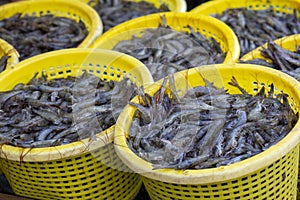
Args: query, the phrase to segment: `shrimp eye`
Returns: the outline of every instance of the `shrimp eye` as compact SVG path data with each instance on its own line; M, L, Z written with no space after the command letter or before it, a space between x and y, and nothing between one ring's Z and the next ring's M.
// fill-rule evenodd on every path
M269 101L263 100L262 103L262 109L263 111L268 109L272 107L273 105L273 103Z

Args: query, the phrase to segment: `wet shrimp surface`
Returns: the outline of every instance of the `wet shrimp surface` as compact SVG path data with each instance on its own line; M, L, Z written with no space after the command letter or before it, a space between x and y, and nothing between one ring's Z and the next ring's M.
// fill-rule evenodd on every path
M5 56L7 55L3 56L0 58L0 72L3 72L6 68L7 64L7 60L11 57L9 56Z
M114 46L113 50L125 53L138 59L144 63L150 71L154 80L158 80L170 74L183 70L203 65L221 63L225 60L226 54L220 47L220 45L214 38L207 38L203 35L195 31L192 27L188 26L190 33L177 31L168 26L165 18L163 16L162 22L157 29L145 29L141 37L134 36L130 39L121 41Z
M238 62L243 63L256 64L270 67L281 71L293 77L299 81L300 81L300 51L298 45L295 45L296 50L294 51L288 50L283 48L277 44L273 41L269 41L267 44L267 47L263 47L260 51L260 53L265 59L256 58L252 60L244 61L241 60ZM268 61L265 60L267 59Z
M168 168L177 169L201 169L218 167L227 165L241 161L253 156L267 149L278 142L289 133L298 120L298 115L293 112L287 100L287 94L282 93L275 96L273 83L268 87L263 86L256 95L252 95L246 92L238 83L234 76L229 83L229 84L239 89L242 94L228 94L224 88L216 88L213 83L206 81L206 86L199 86L189 90L184 96L179 97L175 90L171 88L171 92L164 89L168 78L165 78L161 87L152 97L147 94L140 93L141 104L130 102L129 104L137 108L136 112L131 125L128 140L128 145L131 150L140 157L148 162L152 163L154 169Z
M103 29L104 32L115 26L131 19L154 13L170 11L166 4L161 4L159 8L157 8L151 3L144 1L137 2L125 0L92 0L88 3L91 4L96 4L96 5L92 7L95 9L101 18L102 21L104 26Z
M223 12L224 13L211 15L217 18L224 22L233 29L239 40L240 44L241 52L241 56L254 49L264 44L265 42L286 36L294 34L298 34L300 31L300 21L296 14L297 11L295 9L293 14L275 12L270 9L262 10L252 10L245 8L238 8L234 9L228 9Z
M51 14L48 14L44 16L23 16L19 13L8 18L0 20L0 37L6 41L10 44L17 50L20 55L20 61L30 57L43 53L55 50L77 47L86 37L88 35L88 31L83 22L81 21L77 22L69 18L62 17L58 17Z
M112 126L115 122L119 114L130 98L132 93L129 91L134 91L136 86L130 80L126 78L119 82L115 81L105 81L96 76L85 72L82 76L56 79L47 81L47 77L43 76L39 78L33 77L28 84L18 84L12 90L5 92L0 92L0 144L7 144L19 147L25 147L30 148L56 146L66 144L86 138L95 139L96 134Z

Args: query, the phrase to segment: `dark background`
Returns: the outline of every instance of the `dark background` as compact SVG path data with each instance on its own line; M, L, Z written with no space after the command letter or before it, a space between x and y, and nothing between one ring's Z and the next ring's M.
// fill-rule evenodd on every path
M189 11L195 7L203 3L209 1L207 0L186 0L187 6L187 11Z

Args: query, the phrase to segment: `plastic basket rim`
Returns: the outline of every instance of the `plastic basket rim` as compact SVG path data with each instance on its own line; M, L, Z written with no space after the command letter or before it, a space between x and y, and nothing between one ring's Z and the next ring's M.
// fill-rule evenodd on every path
M258 5L262 5L266 4L268 5L272 5L277 2L281 2L279 3L282 4L282 2L287 3L295 3L299 8L300 2L297 0L287 0L283 1L277 0L273 1L265 0L241 0L237 1L225 0L220 0L216 1L208 1L190 10L190 12L195 13L200 13L206 15L214 14L219 12L222 10L219 10L220 5L226 5L226 9L235 8L241 8L246 7L249 5L255 4ZM214 13L210 12L210 8L216 8ZM223 11L225 10L224 8Z
M50 147L38 148L27 148L17 147L10 145L5 144L1 145L0 150L0 158L4 158L4 159L20 161L20 156L25 155L22 161L47 161L60 159L81 154L85 152L92 151L113 142L113 136L115 124L107 129L95 135L97 140L93 141L90 141L89 138L63 145ZM68 49L58 50L38 55L27 59L18 63L16 68L12 70L6 71L0 74L0 79L4 77L8 77L13 75L17 73L23 68L22 66L27 67L45 58L53 57L54 58L63 54L70 56L75 53L83 53L88 54L92 53L97 54L104 56L108 56L130 62L136 67L138 67L140 72L143 73L142 81L145 85L153 83L153 79L149 71L145 65L141 62L133 57L123 53L115 51L102 49L80 48L70 48ZM63 154L62 152L66 153L66 156L60 156ZM51 159L48 158L51 154Z
M230 27L220 20L210 16L188 12L159 12L161 13L156 13L143 16L129 20L118 25L112 28L104 33L100 36L91 44L90 48L104 48L100 46L107 41L117 37L117 33L124 32L124 27L126 27L125 31L137 29L134 24L138 24L143 21L146 26L137 28L141 30L149 28L153 28L153 26L149 26L144 22L151 21L156 21L160 23L161 16L166 16L166 20L171 19L171 20L176 19L184 19L191 20L191 19L200 21L205 27L207 24L221 30L224 34L228 44L228 49L227 54L223 63L231 63L237 61L240 55L240 48L239 41L236 35ZM132 26L135 28L131 28Z
M4 55L9 56L8 60L7 61L6 69L4 70L9 70L15 66L19 61L19 54L18 52L13 46L3 39L0 38L0 48L3 50L4 54Z
M187 9L187 5L185 0L174 0L175 2L175 9L170 11L179 12L186 12ZM151 2L152 4L153 0L132 0L135 1L142 1ZM79 1L87 3L90 1L88 0L81 0ZM162 2L164 2L163 0ZM96 3L97 5L97 2Z
M114 140L115 151L119 157L130 169L144 177L163 182L178 184L203 184L214 183L234 179L251 173L268 166L283 156L299 144L300 136L299 132L300 130L300 119L291 131L280 141L266 150L256 155L249 158L233 164L216 168L184 170L162 169L153 170L152 164L139 157L128 148L124 134L123 128L125 124L131 122L131 117L127 114L136 110L136 109L129 105L127 105L118 118L115 129ZM234 70L234 68L238 68L246 70L251 69L256 66L255 70L272 75L279 75L290 82L288 83L295 85L295 93L300 99L300 85L297 80L280 71L263 66L251 64L244 64L234 63L232 64L223 64L205 65L195 68L189 69L189 73L196 73L203 70L204 72L213 66L217 68L214 69L229 69ZM163 80L161 80L147 87L147 89L151 91L151 86L156 92ZM177 76L188 70L175 73L175 81Z
M281 38L275 39L277 40L273 40L274 43L280 46L283 46L288 43L294 43L296 46L299 43L300 46L300 34L295 34L293 35L285 36ZM245 61L252 60L259 57L262 57L260 52L262 49L263 48L267 48L268 44L268 42L267 42L262 45L254 49L246 54L240 58L240 60ZM285 49L287 49L286 47Z
M66 8L74 8L83 12L89 17L91 22L90 26L90 30L88 30L88 34L84 39L77 47L80 48L84 48L89 47L96 38L102 34L103 30L103 24L101 19L95 10L86 4L82 2L78 1L60 0L41 0L37 1L33 0L24 0L26 1L21 1L13 2L6 4L2 5L0 8L0 12L2 13L5 11L10 11L14 14L19 13L26 13L26 7L29 7L33 5L40 5L41 8L44 8L46 4L48 8L46 9L51 10L52 6L50 5L55 5L57 4L63 6L61 11L64 12ZM0 17L3 19L10 17L11 16L3 16L5 17ZM40 10L36 10L37 13ZM83 23L86 25L85 21Z

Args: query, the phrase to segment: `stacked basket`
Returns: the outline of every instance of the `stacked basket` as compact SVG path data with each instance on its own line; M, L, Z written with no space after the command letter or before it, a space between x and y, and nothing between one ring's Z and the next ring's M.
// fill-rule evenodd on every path
M134 36L138 36L142 35L145 29L156 29L161 23L162 17L165 17L168 26L177 31L186 33L190 33L189 25L197 32L203 35L207 38L212 38L216 40L220 45L221 50L227 54L223 63L232 63L237 61L239 57L240 50L239 45L237 38L231 29L219 20L213 18L208 16L199 16L194 14L188 13L181 13L167 12L165 13L161 13L153 14L145 16L130 20L119 25L108 31L96 39L94 43L89 47L94 48L109 49L113 49L116 44L121 41L130 39Z
M134 2L138 2L143 1L151 3L157 8L163 4L166 4L168 8L172 11L177 12L185 12L186 10L186 5L187 7L185 0L133 0ZM98 2L99 1L81 0L80 1L87 3L92 6L96 5Z
M127 21L117 26L113 29L105 33L96 39L94 43L89 47L93 48L112 49L120 41L130 39L134 35L140 36L146 28L157 28L161 22L162 15L166 17L167 24L172 28L177 31L184 32L189 32L188 24L195 30L204 35L208 38L213 38L219 43L222 50L227 53L224 63L228 63L237 61L239 54L239 45L237 39L235 35L230 28L220 21L208 16L198 16L193 14L187 13L174 13L171 12L167 13L163 13L153 14Z
M152 199L243 199L295 199L297 191L299 148L299 142L300 137L299 130L299 121L289 134L276 144L263 152L244 160L230 165L207 169L193 170L153 169L152 164L144 160L135 154L128 146L128 139L130 132L130 128L136 108L132 106L128 105L123 111L117 121L115 131L115 148L118 155L125 164L134 171L142 176L143 182ZM261 66L244 64L221 64L219 65L209 65L191 69L187 71L179 72L175 74L175 84L177 90L185 91L187 83L189 87L201 86L205 84L203 78L215 84L218 88L224 87L230 94L239 93L237 89L227 84L234 75L240 84L248 93L255 94L261 86L274 83L276 93L285 92L288 96L289 102L295 112L298 112L300 100L300 85L296 80L281 72ZM161 88L162 80L148 87L146 92L152 95ZM138 99L136 98L131 101L139 103Z
M8 43L4 40L0 39L0 58L4 56L8 56L6 63L5 69L3 70L9 70L13 68L19 61L19 55L17 51ZM1 174L1 169L0 172Z
M94 40L100 35L102 34L102 30L103 28L101 20L95 11L89 6L84 3L79 2L75 1L63 0L41 0L39 1L21 1L7 4L0 7L1 16L0 20L3 20L9 18L14 15L19 13L23 16L35 16L37 17L46 15L51 14L57 17L63 17L71 19L77 22L82 21L88 31L88 35L84 39L78 46L80 48L84 48L89 47ZM18 49L18 46L13 48Z
M274 43L285 49L290 51L294 51L297 50L297 46L299 46L300 44L300 35L296 34L298 35L294 35L288 36L274 40ZM241 57L240 61L248 61L252 60L256 58L263 59L267 59L261 55L261 50L264 46L265 49L267 47L267 43L253 50Z
M3 172L7 178L15 194L28 197L40 199L64 199L68 198L77 199L134 199L141 186L141 181L138 175L133 173L119 160L114 151L112 142L114 126L96 135L96 139L90 141L89 138L68 144L59 146L40 148L23 148L7 145L1 145L0 164ZM77 76L81 74L85 71L95 75L107 81L112 80L118 81L122 79L126 76L138 85L147 84L152 83L152 78L149 72L142 63L135 59L124 54L116 52L104 50L83 49L78 48L50 52L24 60L17 65L15 69L4 72L0 77L1 87L1 91L6 91L12 89L17 83L26 83L39 71L39 77L42 73L48 76L49 80L56 78L65 78L69 76Z
M287 50L292 51L296 51L300 44L300 35L296 34L298 35L294 35L288 36L274 40L274 43ZM268 62L273 62L269 60L262 55L261 56L261 52L262 48L267 48L268 43L267 45L267 43L262 46L244 55L240 60L244 62L251 61L255 59L260 59L264 60ZM299 184L298 187L298 200L300 197L300 191ZM299 173L298 171L298 175L299 177ZM300 171L300 168L299 169Z
M19 61L19 55L15 48L13 47L8 43L4 40L0 39L0 57L6 56L10 56L9 57L7 60L6 67L5 69L9 69L8 70L14 67Z
M258 10L262 11L267 10L271 10L275 13L280 14L283 16L287 14L293 14L297 17L299 17L299 14L300 2L296 0L288 0L284 1L276 0L259 0L261 1L253 0L242 0L238 1L224 0L220 0L218 1L210 1L198 6L190 11L191 12L195 14L202 15L210 15L221 14L225 11L229 9L235 9L244 8L248 10L253 10L257 11ZM239 38L239 34L243 34L245 32L241 31L240 32L236 33ZM241 56L245 54L246 53L248 53L241 50ZM243 19L242 17L239 19L242 24ZM258 20L261 17L257 16ZM288 35L283 35L280 37L286 36ZM271 39L274 40L278 38L276 38ZM250 51L254 49L252 49L247 50ZM251 36L250 34L249 39ZM238 24L235 25L238 26ZM264 24L261 25L264 26ZM254 38L253 41L255 41Z

